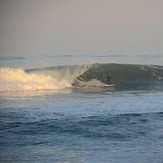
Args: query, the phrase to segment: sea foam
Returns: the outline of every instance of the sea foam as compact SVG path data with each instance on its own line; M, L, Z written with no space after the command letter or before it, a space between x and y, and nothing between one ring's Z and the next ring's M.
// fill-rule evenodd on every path
M47 76L42 74L32 73L28 73L23 70L23 69L5 68L0 68L0 90L1 92L6 91L17 91L36 90L45 90L52 89L54 90L63 89L71 86L70 82L63 79L64 80L58 81L57 79L50 77L52 76Z

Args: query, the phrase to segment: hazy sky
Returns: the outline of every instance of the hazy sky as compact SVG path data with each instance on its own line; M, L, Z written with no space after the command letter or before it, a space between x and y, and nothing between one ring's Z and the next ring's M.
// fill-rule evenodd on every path
M163 0L0 0L0 55L3 56L7 55L14 56L29 56L46 54L53 55L91 55L89 54L98 55L103 55L126 54L130 55L145 54L153 55L163 54Z

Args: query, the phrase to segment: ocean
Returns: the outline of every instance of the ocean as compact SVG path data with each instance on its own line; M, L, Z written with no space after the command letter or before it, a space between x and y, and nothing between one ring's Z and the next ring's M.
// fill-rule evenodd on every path
M50 67L21 69L15 68L0 68L0 162L44 162L67 163L120 163L124 162L141 163L147 163L152 162L159 163L163 163L163 66L155 65L124 64L108 63L97 63L93 64L71 65ZM108 76L111 76L111 85L107 80Z

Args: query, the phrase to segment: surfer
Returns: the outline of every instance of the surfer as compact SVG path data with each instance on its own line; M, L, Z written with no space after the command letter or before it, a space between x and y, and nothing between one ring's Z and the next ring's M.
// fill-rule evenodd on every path
M107 76L106 80L107 84L113 84L112 80L113 78L113 77L109 75L110 76Z

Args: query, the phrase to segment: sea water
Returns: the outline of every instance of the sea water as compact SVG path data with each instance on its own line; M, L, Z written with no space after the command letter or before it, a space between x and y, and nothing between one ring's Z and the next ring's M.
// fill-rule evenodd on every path
M27 71L15 69L5 69L5 73L11 74L4 77L4 68L1 74L0 111L0 162L42 162L71 163L97 163L120 162L155 162L159 163L163 162L163 97L162 72L162 67L158 69L155 67L151 69L151 67L141 66L139 74L143 71L147 75L136 76L142 83L132 83L133 77L119 79L116 75L117 71L113 70L114 65L109 69L107 64L108 71L114 76L115 87L102 87L98 85L88 86L81 87L80 84L76 86L71 86L65 82L69 80L54 79L53 75L57 73L55 68L47 68L50 75L52 70L56 72L50 76L45 76L45 70L33 70ZM78 72L80 77L74 76L83 81L89 80L89 76L99 79L99 75L95 76L93 73L97 74L88 65L84 74ZM101 72L106 72L104 68L106 65L101 68ZM46 81L46 85L42 84L45 82L38 82L38 80ZM150 71L153 76L146 73ZM13 74L16 73L17 73L17 79ZM41 77L40 74L41 72L44 72ZM58 80L60 84L56 84ZM125 81L129 81L127 84Z

